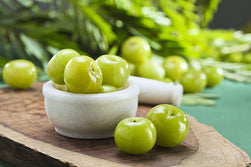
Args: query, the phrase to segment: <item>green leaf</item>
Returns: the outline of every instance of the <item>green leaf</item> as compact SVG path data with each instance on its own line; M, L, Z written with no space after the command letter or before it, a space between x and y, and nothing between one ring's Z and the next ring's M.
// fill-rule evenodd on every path
M42 65L43 68L46 69L48 61L49 61L49 57L47 53L41 44L35 40L29 37L24 34L20 34L22 35L20 37L24 44L26 52L27 52L29 56L34 56L39 60Z
M0 41L3 47L4 55L2 56L5 56L8 60L9 58L9 60L13 58L12 50L11 45L11 44L8 39L7 32L3 31L2 32L0 28Z
M200 24L202 27L206 27L213 18L214 13L217 11L219 3L222 1L220 0L196 0L197 2L198 9L197 10L198 14L200 17Z
M120 54L120 47L123 41L129 36L136 35L143 37L150 43L153 53L165 57L173 54L180 55L188 59L193 58L197 58L204 59L209 57L220 62L232 61L239 62L230 65L220 64L226 72L226 78L248 82L250 78L249 73L250 69L244 68L243 63L251 62L251 58L247 55L251 50L251 41L250 34L245 34L240 31L228 30L210 30L206 28L202 29L201 26L205 28L212 19L220 0L145 0L110 0L106 1L92 0L81 1L75 0L38 0L34 1L30 0L2 0L0 4L0 48L3 53L2 55L7 61L16 58L24 58L32 60L42 69L44 69L49 58L57 51L64 48L71 48L76 50L82 54L87 54L95 58L105 53L116 54ZM198 98L205 98L200 95ZM207 98L206 101L212 99Z
M6 59L1 56L0 59L0 68L3 68L6 63L8 62L7 59Z
M25 51L22 43L19 37L18 38L18 34L13 34L11 31L9 34L9 38L12 45L13 47L14 45L14 50L15 48L19 58L23 59L27 59Z
M94 10L95 9L80 3L79 1L75 0L69 0L82 10L83 14L89 18L87 19L89 19L100 28L101 32L103 32L105 34L108 41L108 42L112 42L116 39L116 35L113 33L112 28L109 23L108 23Z
M193 94L184 94L182 100L182 105L206 105L211 106L216 104L216 101L214 101L220 97L221 96L214 94L195 93Z

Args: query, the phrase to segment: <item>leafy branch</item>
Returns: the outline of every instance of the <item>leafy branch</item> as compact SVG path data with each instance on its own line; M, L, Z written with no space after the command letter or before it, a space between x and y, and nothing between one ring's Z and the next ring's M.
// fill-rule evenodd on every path
M65 48L72 48L83 54L89 55L94 58L107 53L119 55L121 43L128 37L134 35L140 36L146 39L150 44L154 54L164 57L175 54L180 55L188 59L200 59L202 63L210 65L209 58L213 60L212 64L223 67L225 71L225 77L234 80L250 82L250 68L247 64L251 62L251 39L250 34L244 34L239 31L229 30L210 30L206 28L218 6L221 0L143 0L105 0L103 1L95 0L0 0L0 70L7 61L14 59L21 58L31 60L38 66L41 80L45 78L45 70L48 60L59 50ZM213 99L208 99L201 95L188 98L195 99L203 98L203 102L211 103ZM237 68L229 69L230 66Z
M97 57L102 54L107 53L111 50L116 53L119 52L119 46L124 39L131 35L140 35L148 40L156 53L165 56L169 54L178 54L189 55L192 51L191 46L186 33L190 28L198 27L197 23L203 15L203 11L198 15L198 8L208 9L211 3L198 3L194 0L190 1L180 0L147 0L143 1L135 0L112 0L100 1L96 0L90 1L64 0L28 0L24 1L20 0L2 0L0 3L0 39L2 56L8 60L19 58L30 59L43 69L45 68L45 64L56 51L63 48L72 48L84 54L88 54L93 57ZM217 5L215 0L212 4ZM209 13L214 14L211 9Z
M219 98L219 95L214 94L194 93L192 94L184 94L182 98L182 104L185 105L194 105L198 104L205 105L209 106L217 104L215 100Z

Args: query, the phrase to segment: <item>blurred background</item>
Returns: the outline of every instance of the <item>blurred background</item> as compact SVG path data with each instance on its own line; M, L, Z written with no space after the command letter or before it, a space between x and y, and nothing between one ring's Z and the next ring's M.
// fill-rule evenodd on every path
M246 31L247 32L251 32L251 1L249 0L222 0L219 4L218 9L214 15L214 17L212 21L209 25L210 28L215 29L217 28L228 29L232 28L238 30L242 29Z
M251 60L251 19L250 0L150 0L103 0L105 1L94 0L0 0L0 73L6 62L15 59L28 59L36 64L38 71L38 81L46 80L46 70L47 64L51 57L61 49L70 48L75 50L83 55L88 55L94 59L104 54L113 54L121 56L120 48L123 42L130 36L139 36L145 39L150 45L152 52L153 61L157 59L160 60L172 55L177 55L183 57L189 64L192 68L196 68L193 62L197 62L200 66L209 65L215 65L224 69L224 78L245 82L251 82L250 68Z

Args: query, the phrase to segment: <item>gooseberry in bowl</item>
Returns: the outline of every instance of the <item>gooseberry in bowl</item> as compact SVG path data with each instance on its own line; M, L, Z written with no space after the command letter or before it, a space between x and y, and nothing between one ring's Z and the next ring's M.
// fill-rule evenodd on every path
M65 84L64 79L64 71L65 67L69 60L73 58L74 57L80 56L79 53L72 49L63 49L59 51L49 60L47 67L47 74L50 79L51 80L55 83L60 85L64 85Z
M118 56L114 55L103 55L99 57L96 60L97 65L99 66L102 72L103 80L103 84L106 85L112 85L118 88L122 86L126 83L128 79L130 74L130 70L127 61L122 58Z
M54 126L56 131L60 134L68 137L84 139L94 139L111 137L114 135L114 131L117 124L122 120L129 117L135 117L138 105L138 100L139 88L137 84L134 80L129 79L127 83L123 87L123 89L114 92L98 93L94 93L90 94L86 93L75 93L63 91L59 90L53 86L53 82L51 81L46 82L43 86L42 93L43 91L45 109L47 116Z
M103 78L101 70L96 62L91 58L87 56L80 56L72 58L65 67L64 74L64 81L66 85L68 91L74 93L97 93L99 90L102 84Z
M99 90L98 93L105 93L118 91L118 88L112 85L102 85Z
M35 81L37 77L37 71L36 67L31 61L22 59L15 59L17 60L13 60L5 64L5 65L2 72L3 78L4 81L11 87L19 89L25 89L31 87L32 85Z

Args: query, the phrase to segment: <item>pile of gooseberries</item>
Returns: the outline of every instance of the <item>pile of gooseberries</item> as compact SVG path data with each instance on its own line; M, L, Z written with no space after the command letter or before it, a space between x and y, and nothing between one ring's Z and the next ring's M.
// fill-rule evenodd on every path
M128 63L122 58L118 56L114 55L103 55L99 57L95 60L90 57L85 55L81 55L74 50L70 49L63 49L58 52L52 57L48 63L47 69L47 73L50 80L54 82L54 87L62 90L74 93L101 93L117 91L120 87L124 86L127 82L130 74Z
M56 53L48 62L47 71L48 76L53 83L54 87L60 90L75 93L103 93L117 91L127 83L130 74L152 79L160 80L166 82L179 82L183 87L185 93L194 93L202 91L207 87L213 87L219 84L223 78L223 70L213 66L200 67L196 68L188 60L181 56L175 55L171 55L164 58L157 57L152 54L151 48L147 41L140 37L133 36L127 39L121 46L121 57L114 55L102 55L95 60L89 56L81 55L73 49L63 49ZM156 145L163 147L173 147L184 141L188 134L189 130L188 120L184 112L174 106L166 104L162 104L152 108L145 118L141 117L134 117L121 120L117 125L114 134L114 139L117 146L124 152L132 154L142 154L151 150ZM16 60L7 63L3 69L3 78L7 84L15 88L28 88L33 84L36 78L36 68L34 64L26 60Z
M75 93L102 93L115 91L122 87L127 83L130 73L129 65L126 60L121 57L113 55L103 55L94 60L90 57L84 55L80 55L75 51L71 49L63 49L53 56L48 64L47 71L49 78L54 82L54 86L58 89ZM189 131L189 127L188 120L184 112L174 106L166 104L162 104L151 109L146 118L142 117L132 117L121 120L117 125L114 132L114 140L119 149L130 154L142 154L151 150L156 145L163 147L173 147L184 141ZM152 65L156 67L156 64L149 64L142 59L148 59L149 54L145 57L136 61L142 61L147 64L142 64L142 69ZM162 74L165 74L164 69L160 68ZM159 78L164 77L160 74ZM129 54L128 55L132 54L135 50ZM153 72L151 75L155 75Z
M166 104L161 104L152 108L148 113L146 117L136 117L126 118L120 121L116 127L114 134L114 138L115 142L119 149L126 153L133 154L143 154L148 152L156 145L163 147L173 147L178 145L183 142L186 138L189 132L189 123L186 115L183 111L176 107L172 105Z
M127 39L122 43L121 50L121 55L124 59L128 61L130 69L131 75L134 75L147 78L164 81L165 82L173 82L180 83L183 87L185 93L197 93L202 91L208 87L213 87L219 85L224 78L222 69L218 67L214 66L201 66L198 62L194 65L195 60L189 60L184 57L176 55L170 55L166 57L162 57L152 54L151 48L149 44L145 39L138 36L132 36Z

